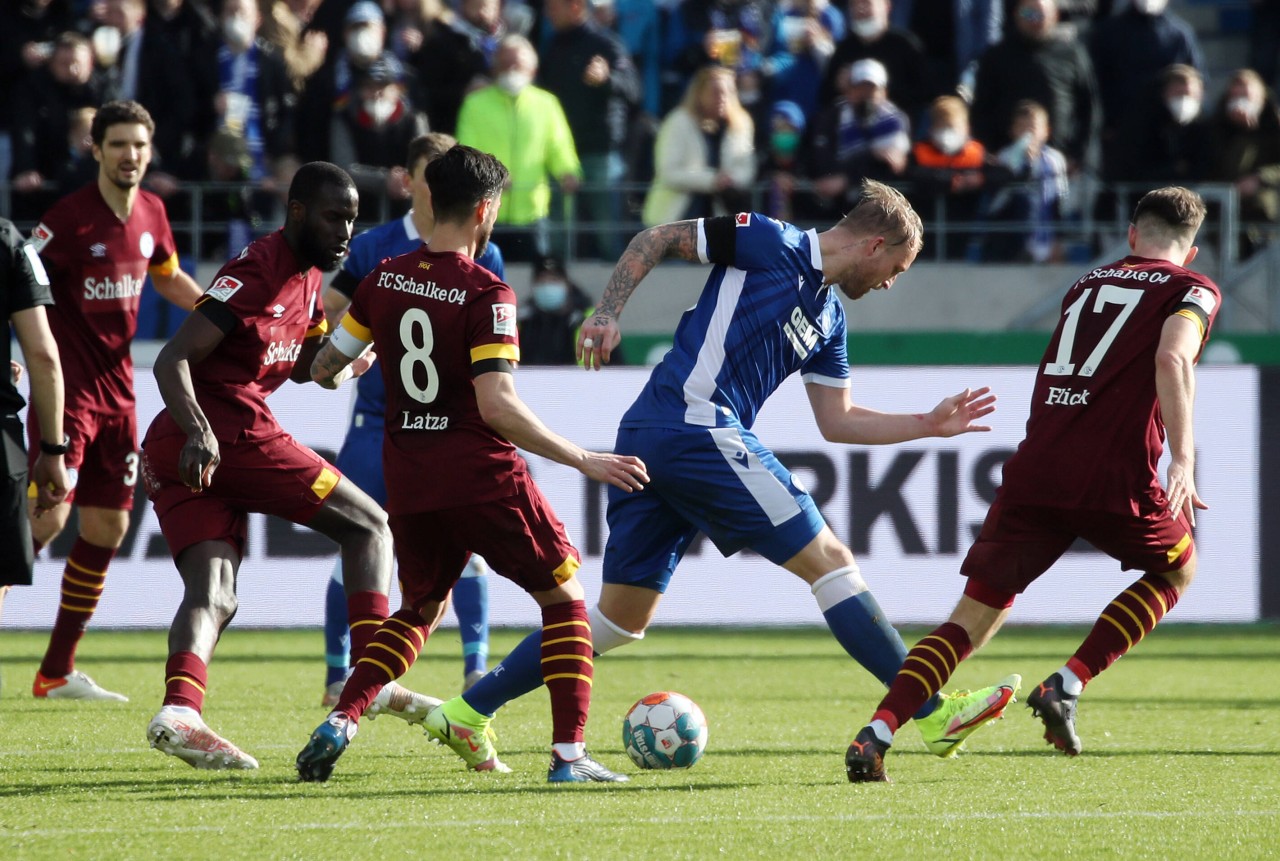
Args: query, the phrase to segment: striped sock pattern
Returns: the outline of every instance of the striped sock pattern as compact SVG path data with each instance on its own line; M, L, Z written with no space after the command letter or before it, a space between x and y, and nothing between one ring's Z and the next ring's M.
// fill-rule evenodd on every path
M1114 599L1104 610L1091 631L1068 664L1085 684L1108 667L1142 640L1177 603L1179 596L1177 589L1161 576L1147 574L1135 582Z
M167 660L165 670L165 694L163 706L185 706L201 713L207 686L207 664L194 653L187 651L181 651L172 654Z
M346 601L350 638L349 655L351 660L358 660L363 654L366 646L371 642L382 623L389 616L389 605L387 596L375 591L368 590L348 594Z
M97 606L104 588L107 569L116 549L100 547L77 538L67 559L63 574L59 607L47 650L39 671L45 678L60 678L69 675L73 668L76 649Z
M949 622L936 629L917 643L909 652L900 670L872 718L883 720L894 732L917 712L923 704L939 692L954 672L959 663L972 653L972 646L965 628Z
M429 626L419 613L406 607L385 620L376 631L356 663L350 679L345 686L336 708L353 720L358 720L386 684L402 676L415 662L429 635Z
M583 742L583 733L589 708L593 674L591 631L585 601L577 600L545 607L542 611L541 667L550 697L552 712L552 743Z

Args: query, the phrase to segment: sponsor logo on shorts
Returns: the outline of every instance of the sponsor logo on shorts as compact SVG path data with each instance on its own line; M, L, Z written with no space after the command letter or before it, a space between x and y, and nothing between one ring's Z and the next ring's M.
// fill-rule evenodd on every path
M1047 405L1063 405L1067 406L1088 405L1089 390L1078 391L1065 387L1054 387L1050 386L1045 403Z
M496 303L492 306L493 316L493 331L495 335L508 336L516 336L516 312L515 305L510 303Z
M244 286L242 281L230 276L223 275L217 279L205 294L208 297L225 303L230 300L233 295Z
M30 242L37 252L41 252L54 237L53 231L41 222L33 231L30 238Z

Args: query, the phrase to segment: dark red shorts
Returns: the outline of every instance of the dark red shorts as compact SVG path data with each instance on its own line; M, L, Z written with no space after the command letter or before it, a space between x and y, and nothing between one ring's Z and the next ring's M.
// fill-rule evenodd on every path
M64 418L64 429L69 438L69 449L63 460L68 470L77 470L76 486L66 500L80 505L118 510L132 510L135 485L139 479L140 459L137 449L136 414L98 414L88 411L67 412ZM39 452L41 433L35 410L28 412L28 452L29 470L33 467ZM35 498L35 488L32 484L27 492L30 498Z
M187 439L184 433L150 437L144 441L143 470L147 493L155 508L159 523L175 561L186 548L205 540L221 540L231 544L243 556L247 527L247 515L251 512L273 514L299 524L306 524L320 509L342 475L339 470L286 433L268 440L220 445L221 460L209 488L197 493L182 483L178 474L179 455Z
M580 565L580 555L568 538L563 525L528 474L516 476L517 492L511 496L478 504L428 512L394 515L389 516L405 604L416 609L426 600L443 601L458 578L471 553L480 554L493 570L530 592L548 591L572 578Z
M961 573L977 583L998 592L1021 593L1056 562L1079 536L1120 562L1121 569L1135 569L1150 573L1162 573L1182 568L1191 558L1195 550L1190 525L1181 513L1175 519L1153 502L1139 515L1013 504L997 499L990 509L977 539L970 549L961 568Z

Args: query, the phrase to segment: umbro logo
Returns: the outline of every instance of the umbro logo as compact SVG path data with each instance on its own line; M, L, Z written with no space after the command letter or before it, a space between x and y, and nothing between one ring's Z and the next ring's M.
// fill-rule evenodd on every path
M274 318L280 318L283 314L286 309L286 307L280 304L276 304L272 309Z
M106 258L107 249L104 243L94 243L89 248L91 255L95 258Z

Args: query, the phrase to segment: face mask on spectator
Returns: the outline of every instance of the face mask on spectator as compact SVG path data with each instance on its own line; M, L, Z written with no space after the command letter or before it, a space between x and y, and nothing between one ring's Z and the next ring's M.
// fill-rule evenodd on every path
M568 288L566 282L554 281L536 282L532 288L532 298L535 305L538 309L548 312L559 310L563 306L568 294Z
M1164 12L1168 4L1168 0L1132 0L1133 6L1139 13L1152 16L1158 15Z
M121 47L122 39L120 31L115 26L104 25L95 29L91 38L92 45L95 56L99 64L105 67L113 66L117 61Z
M499 87L513 96L517 95L532 82L531 76L526 73L513 69L498 75L495 82Z
M966 140L965 135L957 129L943 126L932 133L931 138L935 146L946 155L954 155L962 149Z
M239 16L234 16L223 21L223 37L227 44L233 48L242 49L248 46L252 41L254 36L253 25L251 21Z
M1201 106L1201 101L1193 96L1189 95L1173 96L1166 100L1166 105L1170 113L1180 125L1186 125L1196 118L1199 114Z
M1246 96L1242 96L1230 100L1226 106L1228 113L1238 113L1242 114L1251 122L1257 118L1260 112L1260 105L1254 103L1253 100Z
M365 26L347 35L346 42L346 48L353 57L363 60L372 60L380 54L382 45L377 31L373 27Z
M771 147L774 153L784 158L788 158L794 155L798 148L801 135L795 130L780 130L772 132L771 139Z
M861 39L866 40L870 40L875 38L882 34L887 28L880 20L874 17L856 18L851 21L851 30Z
M363 107L375 125L382 126L388 121L396 109L397 99L381 97L377 98L364 100Z

